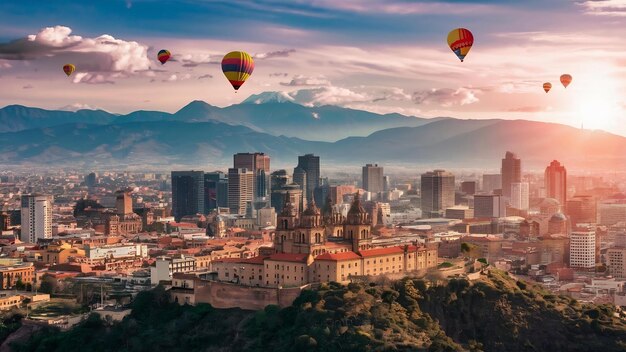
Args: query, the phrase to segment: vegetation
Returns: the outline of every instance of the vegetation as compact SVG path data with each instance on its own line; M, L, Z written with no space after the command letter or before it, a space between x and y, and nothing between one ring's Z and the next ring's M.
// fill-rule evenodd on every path
M160 288L139 294L132 304L133 312L121 322L111 324L94 315L70 331L60 332L53 329L43 329L27 340L13 346L15 351L234 351L526 351L623 351L626 347L626 325L614 316L613 307L584 305L570 298L553 295L533 285L511 279L503 272L492 270L473 283L463 279L451 279L444 285L435 285L425 280L409 278L383 285L355 283L346 286L336 283L323 284L318 290L304 291L289 308L270 306L261 311L253 312L236 309L220 310L205 304L194 306L180 306L170 302L167 292Z

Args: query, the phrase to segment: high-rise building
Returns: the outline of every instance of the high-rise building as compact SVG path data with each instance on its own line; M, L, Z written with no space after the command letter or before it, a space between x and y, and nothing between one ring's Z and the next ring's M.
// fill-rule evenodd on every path
M92 172L85 176L84 181L86 186L90 188L94 187L97 183L97 178L96 174Z
M596 259L596 236L595 231L573 231L570 236L570 268L587 269L592 269L595 267Z
M226 174L219 171L207 173L204 176L205 214L219 207L228 207L228 178Z
M116 193L116 214L121 215L129 214L133 214L133 206L132 197L129 190L122 190L117 192Z
M282 169L272 172L270 178L271 190L278 189L279 189L289 184L291 184L291 178L286 170Z
M376 193L383 192L384 190L383 167L379 167L378 164L366 164L362 169L362 184L364 189L369 192Z
M254 171L243 168L230 168L228 172L228 205L231 214L245 215L248 210L252 211L254 209L251 209L254 200L255 180L256 179Z
M573 225L581 223L595 223L597 219L596 212L596 202L593 196L587 195L577 195L571 199L567 200L566 211L570 218Z
M262 153L236 153L233 158L234 162L232 167L238 169L244 168L255 173L254 194L255 198L267 197L269 194L269 189L270 161L270 157Z
M461 183L461 191L464 193L468 195L474 195L476 192L477 187L476 186L477 182L475 181L465 181Z
M172 191L172 209L173 215L176 221L180 221L183 216L190 215L194 215L199 213L203 214L205 212L204 205L204 171L172 171L171 175Z
M386 176L383 176L383 191L386 192L390 191L391 189L391 183L390 178L388 175L384 175Z
M444 170L433 170L435 171L425 173L421 175L421 203L422 217L427 218L440 217L444 216L445 209L449 208L455 205L455 178L453 174Z
M501 174L484 174L483 176L483 180L482 189L483 193L490 194L494 192L495 190L502 189L502 179Z
M501 173L502 177L502 195L508 199L510 199L511 195L511 184L521 182L521 161L514 153L507 151L504 159L502 159Z
M546 197L557 199L564 209L566 205L567 193L567 173L565 167L558 162L557 160L553 160L550 164L545 171L545 181Z
M306 155L298 157L298 164L296 169L300 169L306 173L306 186L304 190L304 197L308 199L314 192L316 187L320 186L320 157L312 154L306 154ZM299 184L296 180L296 171L294 168L294 182Z
M597 223L600 225L609 226L614 225L620 222L626 222L626 203L599 203L597 209Z
M474 196L474 218L499 218L505 216L505 205L501 195L494 195L478 194Z
M521 210L529 210L529 184L526 182L517 182L511 184L511 207Z
M276 209L276 213L282 213L285 203L286 196L288 195L290 202L294 208L297 215L300 211L300 206L302 203L302 196L303 198L302 190L299 185L293 184L288 184L279 189L272 189L272 193L271 200L272 206Z
M24 242L34 243L39 239L46 239L52 237L52 221L53 199L52 195L31 194L29 195L22 195L21 200L21 229L20 240Z

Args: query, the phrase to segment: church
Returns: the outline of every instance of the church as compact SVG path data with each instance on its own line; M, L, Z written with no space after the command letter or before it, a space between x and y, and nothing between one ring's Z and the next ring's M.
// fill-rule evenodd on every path
M436 244L415 244L387 247L376 247L373 242L372 225L367 212L362 205L358 192L345 218L333 210L329 199L322 213L313 200L299 215L294 205L287 198L282 211L277 217L277 226L273 240L273 251L261 251L262 255L251 258L228 258L216 260L212 264L213 271L217 273L217 280L238 283L244 285L264 287L294 287L314 283L335 281L345 283L357 278L389 274L399 275L430 268L437 267L438 250Z

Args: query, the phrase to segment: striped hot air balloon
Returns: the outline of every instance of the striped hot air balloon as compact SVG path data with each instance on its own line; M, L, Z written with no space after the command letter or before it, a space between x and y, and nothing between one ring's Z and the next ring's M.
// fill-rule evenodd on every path
M560 76L560 81L565 88L569 87L568 86L572 81L572 76L569 74L564 74Z
M63 70L65 74L69 77L75 70L76 69L75 65L71 64L66 64L63 66Z
M160 50L157 55L158 60L160 61L162 65L166 63L170 58L171 57L171 53L167 50L163 49L164 50Z
M254 69L254 62L252 58L248 53L241 51L234 51L225 55L222 61L222 69L224 74L235 90L236 91L241 87L250 76Z
M552 87L552 84L548 82L547 82L543 84L543 88L546 93L548 93Z
M456 54L459 59L463 62L465 57L468 53L472 46L474 42L474 38L472 33L468 29L462 28L457 28L449 32L447 39L448 44L451 50Z

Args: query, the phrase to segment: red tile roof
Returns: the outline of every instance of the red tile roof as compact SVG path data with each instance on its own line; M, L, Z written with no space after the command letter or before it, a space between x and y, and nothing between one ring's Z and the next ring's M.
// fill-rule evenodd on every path
M330 253L325 253L315 257L315 260L326 260L335 261L350 260L361 259L361 255L360 257L357 253L350 251L346 252L336 253L332 254Z
M404 247L402 246L394 246L396 247L380 248L370 249L358 251L362 257L367 257L380 256L398 254L404 253Z
M302 254L280 253L276 253L267 258L270 260L278 261L299 262L306 262L307 260L308 254Z

